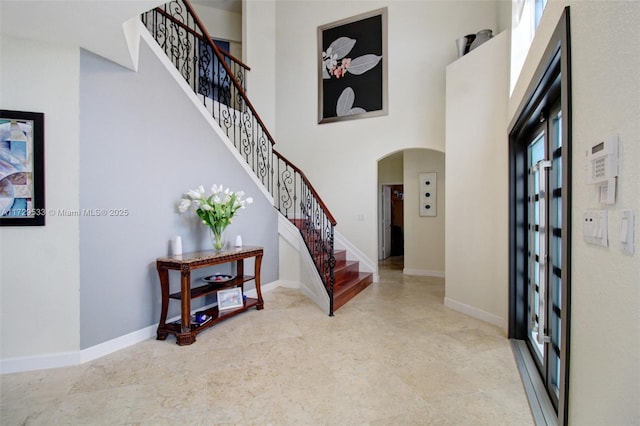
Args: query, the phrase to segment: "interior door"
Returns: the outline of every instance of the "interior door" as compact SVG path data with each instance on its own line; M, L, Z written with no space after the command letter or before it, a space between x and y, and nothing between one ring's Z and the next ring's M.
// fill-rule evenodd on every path
M389 257L391 253L391 209L392 205L391 196L391 187L387 185L383 185L382 190L382 208L381 233L382 237L381 252L381 259L385 259Z

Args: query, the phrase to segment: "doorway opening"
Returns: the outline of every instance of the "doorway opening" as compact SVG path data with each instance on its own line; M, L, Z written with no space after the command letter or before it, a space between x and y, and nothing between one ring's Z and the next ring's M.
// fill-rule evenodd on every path
M404 167L403 152L399 151L378 160L378 260L382 261L391 257L398 258L404 255L405 228L404 219Z
M510 268L509 333L536 423L568 424L568 399L570 336L571 260L571 130L570 53L569 9L566 8L553 34L539 65L516 118L510 127Z
M403 218L404 212L404 184L394 184L392 185L383 185L383 194L389 194L383 198L383 218L382 222L384 227L385 236L383 242L384 258L404 256L404 222Z

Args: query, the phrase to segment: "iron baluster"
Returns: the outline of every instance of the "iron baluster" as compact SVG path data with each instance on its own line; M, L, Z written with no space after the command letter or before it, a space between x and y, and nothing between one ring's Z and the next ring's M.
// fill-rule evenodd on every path
M250 69L229 54L220 50L213 42L188 0L173 0L142 15L142 21L164 52L228 137L243 158L273 197L276 209L297 226L313 259L330 299L330 315L333 315L334 271L335 266L334 245L334 234L335 220L302 171L273 149L274 140L246 95L246 72Z

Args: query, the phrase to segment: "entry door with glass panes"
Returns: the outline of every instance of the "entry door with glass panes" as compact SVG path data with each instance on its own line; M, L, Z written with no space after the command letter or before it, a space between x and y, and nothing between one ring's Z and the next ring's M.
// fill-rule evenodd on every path
M562 280L562 222L563 218L562 205L562 116L559 107L552 110L550 119L543 117L538 131L528 146L527 158L528 176L528 227L528 286L527 309L528 317L527 342L552 401L557 408L560 382L561 336L561 324L563 317L561 308Z

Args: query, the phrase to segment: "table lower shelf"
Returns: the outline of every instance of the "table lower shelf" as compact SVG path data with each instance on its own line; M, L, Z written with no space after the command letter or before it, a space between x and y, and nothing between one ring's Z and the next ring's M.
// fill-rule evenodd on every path
M157 336L157 340L165 340L168 334L172 334L176 336L178 345L187 345L195 342L195 336L199 333L222 321L244 312L253 307L259 310L264 308L258 299L247 297L242 307L219 311L217 306L201 311L212 318L202 324L190 324L190 331L183 333L180 320L162 325L158 325Z

